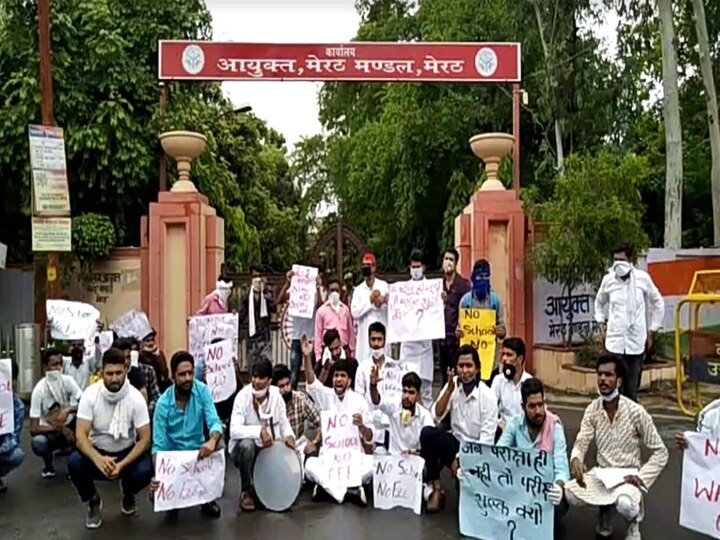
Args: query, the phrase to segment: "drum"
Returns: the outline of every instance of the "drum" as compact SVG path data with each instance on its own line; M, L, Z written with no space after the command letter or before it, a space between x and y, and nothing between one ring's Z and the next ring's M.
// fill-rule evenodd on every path
M270 511L280 512L288 510L293 504L299 495L302 483L302 470L299 458L295 451L289 448L281 441L276 441L273 445L260 451L255 462L253 480L255 493L262 505Z

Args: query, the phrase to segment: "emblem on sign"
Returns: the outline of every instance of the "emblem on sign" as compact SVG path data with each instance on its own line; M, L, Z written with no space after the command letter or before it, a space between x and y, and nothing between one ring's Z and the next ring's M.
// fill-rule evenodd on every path
M182 65L186 72L191 75L197 75L202 71L205 61L204 53L201 47L193 44L194 45L189 45L183 50L182 57Z
M493 75L497 69L498 63L497 55L493 49L485 47L478 51L475 57L475 66L478 73L479 74L484 77L489 77Z

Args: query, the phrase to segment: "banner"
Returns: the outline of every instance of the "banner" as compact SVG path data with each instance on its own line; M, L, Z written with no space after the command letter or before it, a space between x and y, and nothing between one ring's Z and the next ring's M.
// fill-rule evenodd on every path
M442 297L443 288L442 279L426 279L397 282L389 285L387 343L440 339L445 337L444 304Z
M81 340L85 341L94 337L97 333L100 316L100 312L93 306L85 303L62 300L46 300L46 312L52 338L58 340Z
M423 486L422 477L425 464L424 459L418 456L381 456L375 455L374 460L373 485L374 493L374 508L388 510L396 507L407 508L420 516L423 497Z
M206 379L206 383L212 393L214 402L217 403L225 400L232 396L237 387L236 373L232 340L227 339L217 343L208 345L204 348L205 364L207 370Z
M321 411L321 431L323 439L320 457L324 467L328 472L329 483L334 487L344 488L361 486L362 481L362 457L363 451L360 440L360 435L357 427L352 424L352 415L348 413Z
M157 452L156 458L155 477L159 484L159 488L154 497L154 512L159 512L196 506L214 501L222 497L225 475L225 456L223 450L216 451L210 456L202 460L198 460L198 450L186 451Z
M460 345L464 345L468 344L474 347L479 353L481 365L481 377L483 381L488 381L491 376L495 358L497 341L495 334L496 316L496 311L489 309L460 309L459 324L463 334L460 340Z
M553 540L554 531L554 507L547 499L547 492L553 486L554 476L552 461L545 452L527 451L504 447L487 446L475 443L462 443L459 463L462 470L459 510L460 531L462 535L487 540Z
M191 317L188 326L188 337L189 351L194 357L196 366L205 362L205 347L211 344L214 339L231 339L233 344L233 355L237 358L239 342L239 317L237 313L222 314L195 316Z
M132 309L122 315L110 325L110 329L114 331L119 337L123 338L128 337L140 340L144 338L152 332L152 328L150 324L147 316L142 310Z
M720 509L717 504L720 494L720 439L716 436L700 433L685 433L689 447L684 451L681 488L680 517L679 521L681 526L716 539L720 538Z
M0 359L0 435L2 435L14 432L14 408L12 382L11 359Z
M289 289L288 312L292 317L311 319L315 311L316 297L316 283L318 272L317 268L298 265L293 265L293 275Z

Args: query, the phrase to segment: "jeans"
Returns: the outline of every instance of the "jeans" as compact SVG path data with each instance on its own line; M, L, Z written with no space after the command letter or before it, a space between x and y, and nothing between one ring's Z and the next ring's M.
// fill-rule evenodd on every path
M256 459L260 449L255 443L254 439L241 439L237 444L233 450L232 455L233 462L240 472L241 488L241 493L251 493L253 488L253 472Z
M6 476L11 471L19 467L24 459L24 453L18 446L11 451L0 455L0 479Z
M420 433L420 453L426 464L427 479L430 481L439 480L443 466L451 467L455 459L460 447L460 443L452 433L444 431L434 426L425 426Z
M299 380L299 376L303 361L301 345L301 339L293 339L291 342L291 363L290 367L291 375L291 383L293 390L297 390ZM314 349L311 353L311 362L314 367L316 359Z
M63 435L59 433L45 433L47 434L36 435L31 438L31 449L35 455L42 458L46 469L54 469L54 464L53 455L56 451L71 447L71 445ZM76 419L75 418L67 425L67 428L74 433L75 429Z
M621 392L626 397L637 402L637 395L641 381L643 361L644 354L624 354L622 356L625 361L625 366L626 372L622 382Z
M68 458L68 471L82 502L87 503L96 495L95 480L108 480L90 459L76 449ZM149 485L154 473L151 456L146 453L123 469L120 475L120 480L123 494L127 496L136 494ZM95 448L101 455L115 457L118 463L131 452L132 446L120 452L108 452Z

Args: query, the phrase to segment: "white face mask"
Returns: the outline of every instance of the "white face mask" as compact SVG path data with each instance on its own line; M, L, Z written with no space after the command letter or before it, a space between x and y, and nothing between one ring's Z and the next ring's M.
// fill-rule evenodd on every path
M139 364L139 352L135 350L131 350L130 353L130 363L131 367L137 367Z
M380 349L371 349L372 353L372 357L375 359L380 359L384 354L384 349L382 348L378 348Z
M45 375L49 382L56 382L60 380L61 378L61 372L57 370L50 370L52 371L47 371Z
M600 394L600 396L604 402L611 402L615 400L618 396L619 394L619 390L617 387L615 390L608 395L606 395Z
M340 294L336 291L332 291L331 293L330 291L328 298L332 306L337 307L340 303Z
M423 269L421 268L411 268L410 271L411 278L414 280L418 280L422 279L423 275Z
M252 281L252 286L253 290L258 291L260 291L262 286L262 279L260 278L253 278Z
M268 387L263 388L265 389L259 390L254 389L256 388L251 388L252 395L257 399L259 399L263 398L267 395L268 391Z
M454 271L455 269L455 265L453 262L449 261L444 261L443 265L443 269L446 273L450 273Z
M617 261L613 264L612 268L617 278L624 278L631 272L633 268L632 264L626 261Z
M220 298L226 303L228 299L231 294L231 290L229 289L222 288L217 290L217 293Z

